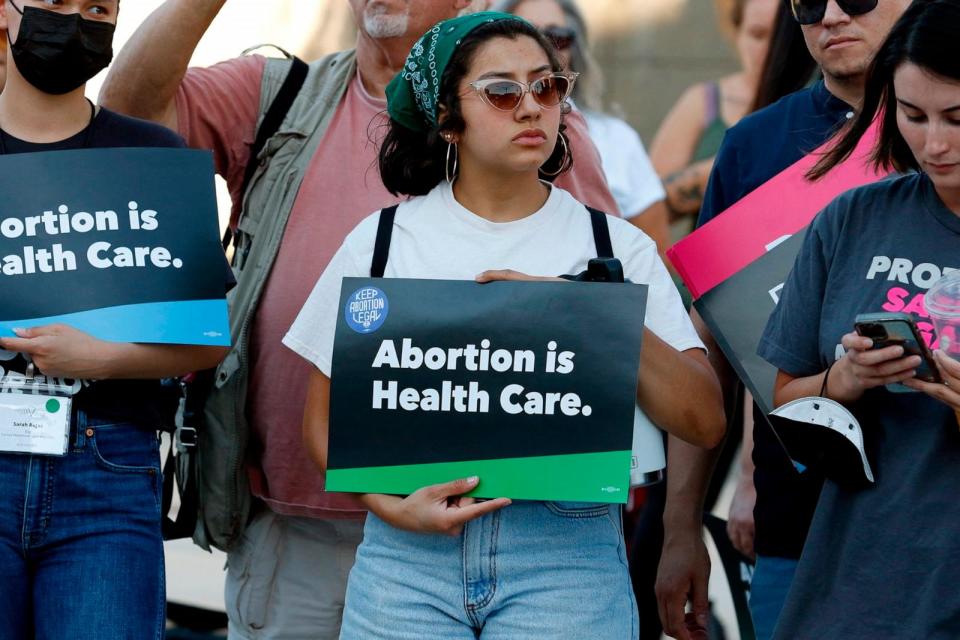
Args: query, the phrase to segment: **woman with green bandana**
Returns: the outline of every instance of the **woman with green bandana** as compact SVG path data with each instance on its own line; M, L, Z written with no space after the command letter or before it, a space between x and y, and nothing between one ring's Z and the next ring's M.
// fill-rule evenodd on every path
M562 72L553 49L530 23L506 14L482 13L439 23L414 45L404 69L387 88L390 125L380 152L380 176L390 192L411 196L396 211L385 277L467 280L531 279L523 273L551 276L581 272L597 253L590 216L583 205L548 181L573 163L561 123L575 75ZM423 488L406 497L370 494L361 497L370 511L347 589L341 639L355 639L636 638L639 623L627 569L619 505L474 499L464 496L482 480L475 477ZM723 417L718 387L654 243L625 220L607 217L614 255L622 261L627 279L650 286L636 402L659 426L695 444L714 447L722 437ZM370 275L380 213L368 217L348 237L320 279L284 342L316 366L311 379L304 421L305 445L322 469L326 463L331 358L342 277Z

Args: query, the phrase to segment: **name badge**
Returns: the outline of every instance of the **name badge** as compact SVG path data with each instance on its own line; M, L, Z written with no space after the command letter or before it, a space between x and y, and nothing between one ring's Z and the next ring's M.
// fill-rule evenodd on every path
M0 393L0 451L14 453L61 456L65 454L68 446L71 409L71 399L40 394Z

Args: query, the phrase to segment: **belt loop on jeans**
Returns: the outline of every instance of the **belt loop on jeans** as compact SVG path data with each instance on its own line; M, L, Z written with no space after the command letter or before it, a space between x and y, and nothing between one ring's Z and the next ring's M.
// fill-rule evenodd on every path
M74 405L72 408L71 423L71 435L70 440L75 448L81 449L86 445L87 417L86 412L78 408Z

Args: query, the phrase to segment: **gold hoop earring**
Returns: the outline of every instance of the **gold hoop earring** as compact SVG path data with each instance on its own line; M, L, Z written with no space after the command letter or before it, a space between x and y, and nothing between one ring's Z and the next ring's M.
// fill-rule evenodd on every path
M448 140L448 146L446 155L445 168L446 179L448 183L452 185L457 176L458 170L458 160L459 154L457 144ZM450 159L452 150L456 152L454 156L453 165L453 170L450 169Z
M563 147L563 156L558 170L552 173L543 171L541 167L540 173L551 178L557 176L568 168L569 165L570 153L568 145L565 136L561 133L559 137Z

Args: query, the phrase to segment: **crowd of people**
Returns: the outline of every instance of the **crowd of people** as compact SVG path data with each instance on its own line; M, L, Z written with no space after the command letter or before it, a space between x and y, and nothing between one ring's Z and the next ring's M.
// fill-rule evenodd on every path
M230 265L223 259L233 344L230 348L107 342L62 323L28 328L0 338L1 392L17 381L75 381L64 456L0 452L0 636L7 638L163 638L165 601L161 523L162 479L157 430L178 402L167 391L169 379L215 368L196 448L197 545L227 552L225 599L230 638L611 638L708 638L710 564L701 525L730 469L737 485L727 530L734 547L756 563L750 591L751 625L757 638L960 638L960 604L953 605L950 558L955 556L951 470L959 461L960 363L934 350L939 383L916 378L922 359L895 345L880 347L854 331L856 315L890 309L891 283L920 298L933 282L907 276L905 265L932 265L945 274L960 266L960 0L736 0L729 17L742 70L689 88L666 117L648 152L629 124L604 109L601 71L591 53L585 19L574 0L349 0L358 30L356 46L309 63L283 119L255 157L250 151L300 62L247 55L206 68L188 67L193 51L228 0L166 0L113 58L120 0L1 0L0 155L120 147L209 149L232 198ZM401 496L326 492L333 352L342 280L347 277L540 282L582 272L599 252L604 234L628 281L649 286L636 388L630 400L665 434L667 482L650 489L632 541L625 539L622 505L473 498L478 477L458 478ZM840 483L824 469L797 467L742 384L663 256L673 241L718 217L780 173L827 147L805 178L812 186L845 162L877 130L869 162L889 178L843 193L813 219L758 350L778 372L772 405L820 395L846 406L862 426L877 481L867 488ZM98 105L85 98L86 82L110 66ZM904 267L877 277L878 258Z

